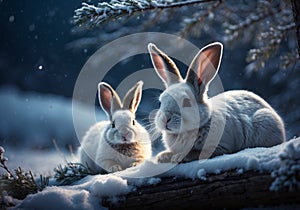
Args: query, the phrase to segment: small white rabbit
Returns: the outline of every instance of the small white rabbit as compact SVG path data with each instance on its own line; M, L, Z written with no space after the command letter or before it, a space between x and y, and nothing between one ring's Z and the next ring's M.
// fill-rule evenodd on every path
M207 89L210 83L214 78L218 71L223 51L223 44L216 42L208 45L199 51L190 65L185 79L182 78L178 69L173 61L164 53L151 43L148 46L152 62L157 73L164 83L166 88L159 98L161 105L155 116L155 125L162 133L164 142L167 149L156 156L158 162L171 162L175 163L184 162L212 157L224 154L233 153L246 148L253 147L268 147L282 143L285 139L285 131L283 121L270 105L259 96L251 92L241 90L227 91L208 99L207 94Z
M122 103L119 97L112 87L108 84L103 82L99 83L98 88L98 95L101 106L108 116L110 121L102 121L96 124L89 129L81 142L81 146L79 149L79 155L81 163L86 165L96 172L100 173L120 171L132 166L135 166L141 163L146 159L150 158L152 154L151 141L148 133L145 128L138 123L135 119L135 113L140 102L142 93L142 80L128 91L124 98Z

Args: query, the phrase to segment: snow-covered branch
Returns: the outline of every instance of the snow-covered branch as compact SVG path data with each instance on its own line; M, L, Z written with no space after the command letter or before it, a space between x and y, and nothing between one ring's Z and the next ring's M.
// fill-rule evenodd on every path
M142 12L150 10L164 9L171 8L177 8L190 5L203 3L216 1L218 0L195 0L174 2L169 0L112 0L109 2L100 2L97 6L86 4L88 3L82 3L82 7L76 10L75 11L74 19L74 23L80 26L85 25L90 28L106 23L109 21L113 20L113 21L124 16L130 16Z

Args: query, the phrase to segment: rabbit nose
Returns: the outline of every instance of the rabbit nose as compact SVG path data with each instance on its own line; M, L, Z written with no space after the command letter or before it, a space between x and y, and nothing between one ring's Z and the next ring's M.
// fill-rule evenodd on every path
M129 129L125 128L125 129L120 130L120 133L122 137L127 137L129 133Z
M168 124L166 123L170 122L171 118L169 117L164 116L162 117L162 121L164 124Z
M162 123L164 128L168 129L168 125L171 120L171 117L166 117L165 114L162 118Z
M122 133L122 137L124 137L124 138L128 136L129 132L130 131L125 131L127 132Z
M161 118L163 123L166 124L169 122L170 122L171 118L171 114L168 112L164 112L166 113L161 113L162 117L163 118Z

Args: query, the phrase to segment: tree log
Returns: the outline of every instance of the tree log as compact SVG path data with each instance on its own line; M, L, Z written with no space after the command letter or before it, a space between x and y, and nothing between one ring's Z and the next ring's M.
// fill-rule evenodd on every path
M298 0L291 0L291 2L293 13L294 19L296 26L296 33L298 44L298 53L300 57L300 1Z
M282 191L278 192L270 191L269 188L273 180L270 174L255 172L253 171L242 174L238 174L235 170L217 175L211 175L205 181L197 179L193 180L189 179L163 178L161 183L160 183L155 186L150 186L138 188L135 192L128 194L122 202L117 204L112 203L109 199L104 199L102 205L111 209L160 209L164 208L175 209L222 209L226 208L233 209L237 209L246 207L271 206L285 204L300 204L300 192L292 192Z

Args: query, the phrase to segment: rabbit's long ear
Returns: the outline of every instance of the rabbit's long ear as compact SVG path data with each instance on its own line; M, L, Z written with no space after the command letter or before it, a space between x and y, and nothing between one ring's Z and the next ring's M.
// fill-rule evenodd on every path
M167 87L175 83L177 83L183 80L178 69L176 65L171 58L170 58L163 52L157 48L154 44L150 43L148 45L148 49L154 67L156 71L159 76L163 81L164 82L166 87Z
M113 88L108 84L104 82L102 82L98 84L98 95L100 104L103 110L106 112L110 119L112 118L112 113L117 110L120 109L121 109L121 104L119 96L117 94Z
M213 79L217 73L219 68L222 55L223 47L222 43L216 42L206 46L200 50L191 63L187 73L186 82L190 83L194 88L196 92L196 95L201 97L198 99L201 99L205 93L209 84Z
M142 94L142 90L143 82L141 81L139 81L128 91L123 100L123 108L128 109L133 113L135 113L139 104L141 100Z

